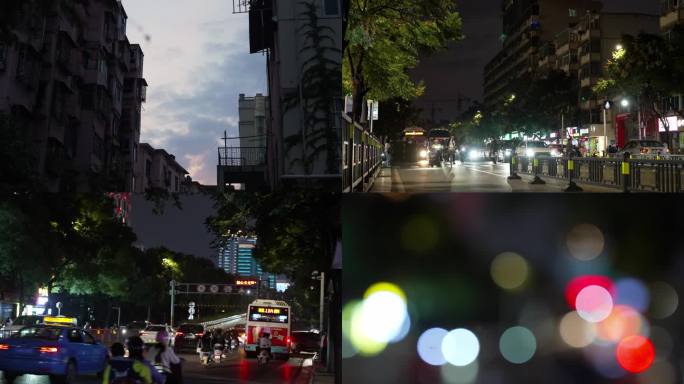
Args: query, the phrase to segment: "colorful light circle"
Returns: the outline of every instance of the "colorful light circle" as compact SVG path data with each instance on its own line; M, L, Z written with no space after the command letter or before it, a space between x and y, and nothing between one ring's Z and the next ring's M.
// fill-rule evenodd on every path
M651 303L650 312L652 316L658 319L664 319L672 315L677 310L679 302L678 295L675 289L670 285L664 282L657 282L651 285L651 295L652 299Z
M596 338L596 325L586 321L578 315L577 311L573 311L566 314L561 320L559 329L561 337L565 343L574 348L582 348L591 344Z
M505 252L496 256L491 265L491 274L492 278L497 285L504 289L512 290L520 288L527 280L529 273L529 266L526 260L521 256L515 253L509 252Z
M405 303L406 299L406 295L400 287L395 284L387 282L379 282L372 285L365 291L364 296L364 300L374 293L379 292L389 292L393 293L401 298Z
M591 285L584 288L578 293L575 304L579 316L590 322L597 323L606 319L610 314L613 308L613 300L611 294L603 287L595 285Z
M464 328L460 328L451 331L445 336L442 342L441 348L444 358L451 364L457 366L467 366L476 360L480 349L479 341L474 333Z
M442 343L448 332L447 330L440 328L431 328L422 333L417 342L417 350L421 359L428 364L436 366L443 365L447 362L442 352Z
M443 382L450 384L469 384L476 381L479 371L479 364L477 360L467 366L455 366L450 364L446 364L441 367L441 373Z
M522 364L530 360L535 354L537 346L534 334L527 328L520 326L516 326L508 329L500 336L499 347L500 351L503 357L508 361L515 364Z
M614 285L611 279L605 276L597 275L582 275L572 279L567 285L565 292L566 300L571 309L576 309L575 305L576 303L576 298L580 291L588 286L593 285L599 286L605 288L608 292L613 292L614 289Z
M585 261L594 259L600 255L604 247L604 238L600 229L594 225L590 224L581 224L574 227L568 234L566 238L566 243L571 255L579 260Z
M405 301L401 296L392 291L375 291L365 298L362 304L361 310L360 327L359 331L363 333L365 337L379 343L387 343L394 339L401 331L406 318L408 316Z
M597 324L597 336L602 340L616 343L629 336L642 334L647 326L645 320L634 308L623 305L615 305L609 316L604 320Z
M627 371L633 373L639 373L648 369L654 361L655 355L655 350L652 343L648 338L638 335L634 335L624 339L618 344L616 352L617 360L621 367Z
M649 306L650 300L650 296L646 285L637 279L631 278L623 278L615 282L613 296L614 294L615 304L622 304L627 305L643 313Z

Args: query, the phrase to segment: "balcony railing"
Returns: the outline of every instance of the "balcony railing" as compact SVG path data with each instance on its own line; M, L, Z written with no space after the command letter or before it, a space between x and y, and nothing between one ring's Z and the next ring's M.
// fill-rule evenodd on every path
M266 147L218 147L218 158L220 166L237 167L245 167L262 166L266 164Z

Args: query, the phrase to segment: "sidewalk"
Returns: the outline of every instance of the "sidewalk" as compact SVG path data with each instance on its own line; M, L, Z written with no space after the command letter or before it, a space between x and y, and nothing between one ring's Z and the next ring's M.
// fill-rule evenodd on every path
M332 372L326 372L324 367L320 365L318 361L316 361L313 368L312 373L311 379L309 384L333 384L335 381L335 374Z

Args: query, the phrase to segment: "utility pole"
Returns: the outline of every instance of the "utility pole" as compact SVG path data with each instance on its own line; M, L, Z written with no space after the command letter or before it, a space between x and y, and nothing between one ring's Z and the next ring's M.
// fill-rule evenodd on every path
M117 311L117 328L121 327L120 326L120 320L121 308L119 307L112 307L112 309L116 309Z
M174 314L175 294L175 289L176 281L171 279L170 284L170 293L171 297L170 302L170 326L173 327L174 318Z

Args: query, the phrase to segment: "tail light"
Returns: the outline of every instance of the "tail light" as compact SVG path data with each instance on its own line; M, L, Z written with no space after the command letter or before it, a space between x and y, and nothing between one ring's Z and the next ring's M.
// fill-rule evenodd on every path
M176 338L178 336L183 336L183 332L179 332L181 331L175 333Z
M38 347L40 353L55 353L59 352L59 347L49 346Z
M641 148L640 150L640 154L641 153L643 154L648 153L648 149L646 148Z
M0 344L0 350L9 350L9 345L7 344Z
M196 333L196 336L202 337L204 333L202 332L198 332L200 333Z
M292 338L288 337L286 339L287 344L289 345L291 343L291 339Z

